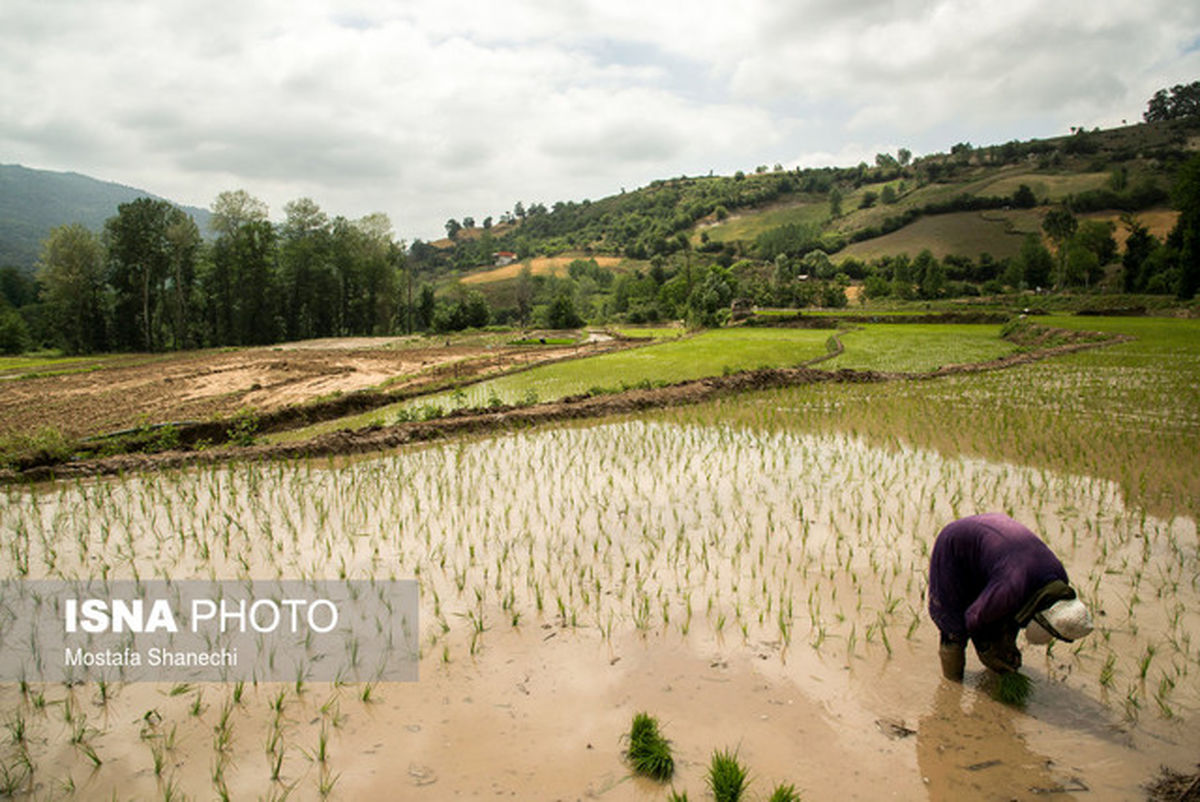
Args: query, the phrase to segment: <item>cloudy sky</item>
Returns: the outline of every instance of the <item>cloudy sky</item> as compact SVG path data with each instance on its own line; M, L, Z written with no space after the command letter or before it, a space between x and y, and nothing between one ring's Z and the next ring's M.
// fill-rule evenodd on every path
M400 238L438 238L448 218L499 216L516 204L602 197L665 177L751 170L758 164L797 166L850 165L902 146L920 156L966 140L978 145L1065 133L1073 125L1108 127L1138 120L1155 89L1200 79L1200 6L1177 0L1005 0L1001 2L898 0L565 0L237 1L7 0L0 4L0 162L77 172L142 188L188 205L207 206L221 190L242 188L268 202L277 220L286 201L308 195L331 214L388 213Z

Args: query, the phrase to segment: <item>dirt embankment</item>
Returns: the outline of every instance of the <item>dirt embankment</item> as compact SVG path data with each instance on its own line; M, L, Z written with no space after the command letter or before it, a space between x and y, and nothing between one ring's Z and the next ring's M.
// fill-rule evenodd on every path
M943 376L1003 369L1049 357L1123 341L1128 337L1112 337L1101 340L1085 339L1025 351L987 362L946 366L926 373L895 373L841 369L829 371L806 367L755 370L647 389L636 389L614 394L569 396L557 402L518 407L456 410L443 418L326 434L302 443L259 445L194 451L180 450L149 454L126 454L0 472L0 481L29 481L122 473L251 459L299 458L368 453L450 436L504 430L572 420L589 419L707 401L724 395L825 382L863 383L936 379Z
M835 316L797 315L755 315L745 320L743 324L748 326L815 329L833 329L849 324L884 323L903 324L981 324L998 325L1006 323L1012 318L1011 314L996 312L969 311L965 312L933 312L921 314L899 314L893 315L871 314L839 314Z

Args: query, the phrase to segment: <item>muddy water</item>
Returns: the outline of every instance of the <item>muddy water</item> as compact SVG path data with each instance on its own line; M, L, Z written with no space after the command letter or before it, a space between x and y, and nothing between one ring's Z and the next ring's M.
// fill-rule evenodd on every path
M703 799L704 770L714 748L736 747L762 798L779 782L793 783L809 799L1130 798L1161 763L1187 768L1200 747L1197 731L1200 611L1195 523L1188 519L1159 520L1127 509L1110 483L916 451L882 451L851 438L634 422L521 434L438 446L345 464L254 465L8 492L0 516L4 576L338 577L418 577L422 584L422 680L374 687L364 702L362 686L272 685L245 688L235 704L233 687L137 685L109 688L106 702L95 687L0 688L4 720L24 720L36 798L162 797L170 787L196 797L279 798L408 798L662 799L664 786L628 776L620 740L636 710L653 712L675 746L677 788ZM1035 692L1022 711L993 702L972 654L964 686L939 679L935 630L924 614L925 565L935 532L953 517L984 510L1006 510L1044 534L1097 614L1098 633L1073 648L1023 649ZM18 747L4 745L6 766L17 766Z

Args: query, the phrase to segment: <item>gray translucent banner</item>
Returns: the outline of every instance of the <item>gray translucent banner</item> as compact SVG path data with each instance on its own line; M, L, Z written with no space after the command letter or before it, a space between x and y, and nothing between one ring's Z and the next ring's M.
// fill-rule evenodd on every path
M100 581L0 580L0 682L30 681L67 682L98 680L130 682L233 681L416 681L418 670L418 590L416 580L294 581Z

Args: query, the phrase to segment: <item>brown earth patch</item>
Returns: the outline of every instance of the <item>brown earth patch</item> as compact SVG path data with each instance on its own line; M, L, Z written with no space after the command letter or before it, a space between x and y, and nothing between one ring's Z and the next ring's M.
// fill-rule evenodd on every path
M570 263L576 260L593 260L602 268L614 268L619 266L623 260L621 257L589 256L564 256L562 257L539 257L489 269L485 269L462 278L460 283L467 284L486 283L516 279L524 267L528 266L532 276L565 274Z
M153 423L227 419L247 407L266 415L326 396L331 398L363 393L386 384L389 393L414 392L424 388L486 376L516 368L623 346L615 342L532 348L478 345L441 344L425 339L400 343L394 348L357 347L345 338L323 348L318 342L223 351L193 352L93 371L7 380L0 395L0 436L28 434L50 426L69 438L82 438Z

